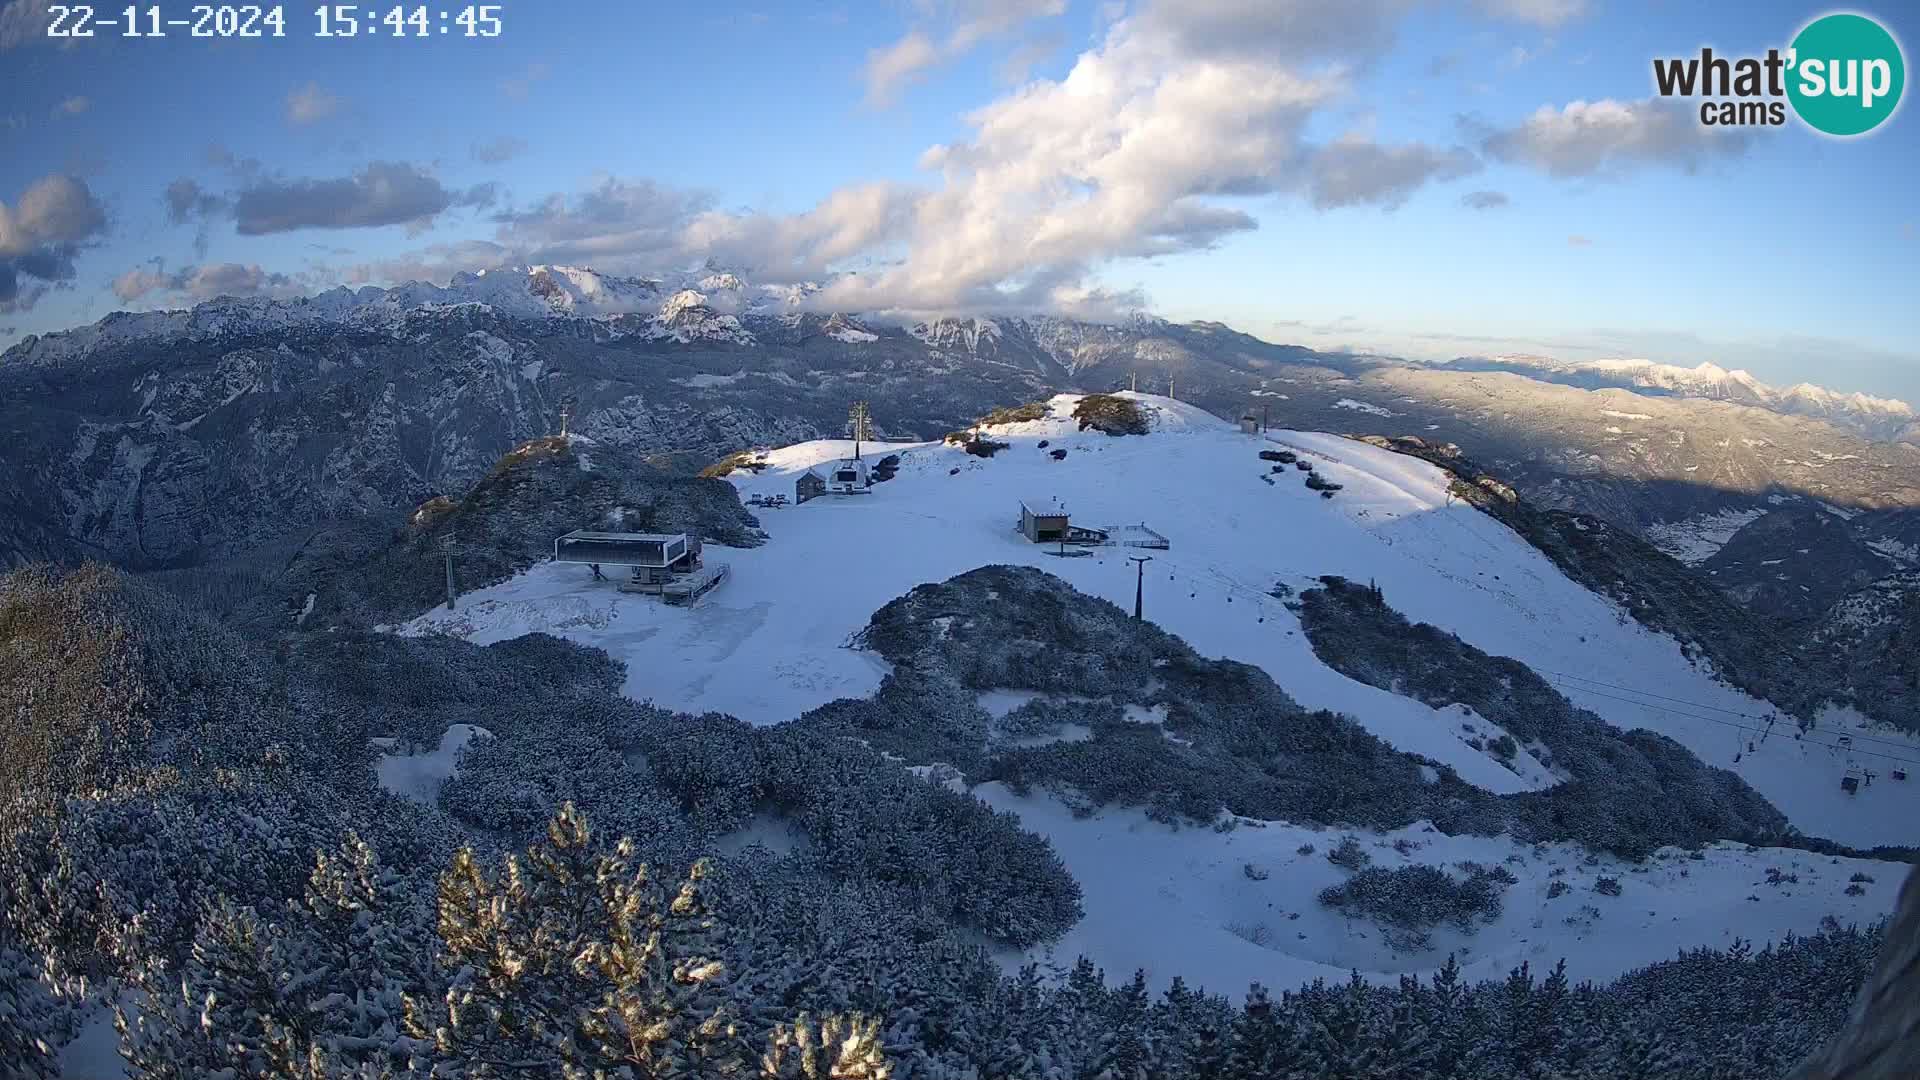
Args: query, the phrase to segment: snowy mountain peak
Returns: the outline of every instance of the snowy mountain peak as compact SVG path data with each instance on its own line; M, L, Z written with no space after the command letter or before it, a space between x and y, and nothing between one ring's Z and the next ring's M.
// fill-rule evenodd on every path
M1828 419L1861 430L1875 438L1899 438L1920 416L1908 402L1857 393L1842 393L1805 382L1784 389L1771 386L1744 369L1729 369L1708 361L1690 368L1641 358L1566 360L1531 354L1505 354L1488 357L1462 357L1446 365L1469 370L1504 370L1551 382L1591 389L1618 388L1649 396L1687 397L1754 405L1782 413Z

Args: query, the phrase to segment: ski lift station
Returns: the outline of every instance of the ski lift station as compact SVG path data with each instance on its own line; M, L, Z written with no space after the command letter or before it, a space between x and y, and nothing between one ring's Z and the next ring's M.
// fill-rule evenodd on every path
M684 533L665 534L608 532L577 530L555 539L554 562L589 565L600 579L602 565L630 567L632 578L619 584L620 591L656 595L671 603L692 603L721 584L729 574L728 564L705 564L699 539Z
M872 484L869 462L857 457L825 463L806 470L795 481L795 500L796 504L827 494L869 494Z
M1069 512L1055 499L1046 496L1021 499L1018 530L1032 543L1056 543L1072 545L1136 547L1164 550L1170 548L1169 540L1143 523L1092 527L1076 526L1071 523Z

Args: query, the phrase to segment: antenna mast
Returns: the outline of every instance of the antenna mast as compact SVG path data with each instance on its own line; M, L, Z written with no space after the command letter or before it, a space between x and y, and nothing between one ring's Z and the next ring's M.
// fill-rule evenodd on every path
M855 460L861 460L861 444L863 440L871 441L871 421L868 403L864 401L856 401L850 410L849 419L850 432L855 443Z

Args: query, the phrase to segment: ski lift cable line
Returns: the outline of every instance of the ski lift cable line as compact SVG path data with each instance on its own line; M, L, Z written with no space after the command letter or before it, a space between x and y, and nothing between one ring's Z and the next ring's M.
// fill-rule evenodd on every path
M1701 715L1633 699L1605 693L1585 687L1570 685L1562 683L1561 688L1621 702L1638 705L1656 711L1718 724L1757 734L1767 735L1766 730L1714 717ZM1859 756L1874 757L1910 764L1920 765L1920 758L1910 758L1875 750L1865 750L1822 740L1802 737L1796 741L1804 745L1811 745Z
M1742 717L1758 721L1767 721L1767 717L1746 712L1672 697L1588 677L1544 669L1538 669L1548 674L1660 700ZM1906 750L1917 749L1914 742L1883 738L1865 734L1842 733L1829 728L1854 740L1873 742Z

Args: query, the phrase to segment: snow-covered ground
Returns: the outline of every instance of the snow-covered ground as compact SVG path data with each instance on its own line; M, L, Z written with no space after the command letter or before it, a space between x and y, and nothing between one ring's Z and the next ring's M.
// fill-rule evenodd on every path
M392 753L391 740L375 740L388 752L374 764L378 782L388 791L430 806L436 802L442 785L456 773L459 755L473 740L493 737L485 728L469 724L453 724L442 736L436 749L410 753Z
M1683 520L1652 525L1645 530L1648 541L1660 550L1689 565L1696 566L1710 558L1726 545L1737 531L1762 515L1761 510L1726 510L1711 514L1698 515Z
M1905 865L1818 856L1795 850L1714 846L1698 861L1670 848L1639 865L1606 858L1588 865L1585 850L1561 843L1536 849L1504 838L1448 837L1418 824L1387 834L1358 833L1375 867L1390 868L1421 863L1452 867L1464 861L1503 866L1519 881L1505 890L1503 914L1469 935L1447 925L1434 929L1429 949L1397 953L1384 942L1378 926L1319 905L1316 894L1348 876L1325 858L1346 833L1277 823L1246 823L1226 833L1204 828L1170 829L1135 811L1110 810L1090 819L1076 819L1062 803L1043 796L1017 797L995 782L973 789L990 806L1018 813L1027 827L1047 835L1083 888L1085 917L1059 941L1031 957L1067 964L1085 953L1119 980L1144 967L1157 987L1178 973L1190 983L1238 997L1252 981L1287 989L1318 977L1342 981L1352 969L1375 976L1431 972L1453 951L1468 976L1499 979L1525 959L1539 971L1564 957L1574 978L1603 980L1704 944L1723 948L1736 937L1767 942L1788 932L1813 933L1830 914L1842 925L1871 923L1892 908ZM1620 881L1620 896L1599 895L1593 888L1602 875ZM1858 897L1845 894L1855 872L1875 878ZM1780 885L1766 883L1770 867L1783 873ZM1549 899L1554 882L1563 882L1569 891Z
M1789 722L1764 739L1749 730L1773 710L1688 662L1671 638L1645 630L1609 602L1572 582L1505 526L1447 495L1446 474L1428 463L1328 434L1284 431L1251 436L1183 402L1131 394L1154 414L1154 435L1112 438L1055 418L990 429L1011 447L986 460L942 444L885 447L902 458L897 477L868 491L759 513L771 541L757 550L710 552L731 564L733 577L694 609L671 607L594 582L585 567L547 564L408 623L401 633L452 632L486 644L538 629L606 649L629 664L628 694L676 709L725 711L762 725L784 721L834 698L872 693L886 670L878 657L845 646L874 610L916 586L992 563L1032 564L1125 608L1134 598L1133 549L1097 549L1091 558L1060 558L1016 532L1021 497L1056 496L1079 523L1143 522L1172 541L1145 566L1145 615L1204 654L1259 665L1302 705L1346 712L1394 746L1450 764L1466 780L1498 793L1541 788L1555 778L1524 752L1511 770L1466 740L1498 737L1494 724L1454 707L1438 709L1351 680L1322 664L1273 587L1310 588L1323 573L1377 583L1395 609L1449 630L1488 653L1519 658L1611 724L1663 731L1711 763L1738 771L1804 831L1857 845L1920 843L1920 782L1881 781L1851 797L1839 787L1849 754L1871 765L1870 752L1920 759L1916 740L1881 732L1843 752L1827 730L1797 742ZM1088 919L1061 948L1087 951L1113 972L1141 963L1156 946L1149 909L1170 895L1157 880L1142 893L1116 878L1177 877L1205 864L1233 871L1254 857L1274 863L1272 882L1301 874L1300 911L1334 871L1319 860L1283 860L1302 840L1243 856L1255 836L1293 835L1285 829L1174 832L1121 812L1079 822L1048 799L1019 800L981 788L1056 842L1088 892ZM1637 906L1634 874L1626 897L1596 905L1611 914L1572 968L1587 977L1665 957L1677 946L1809 929L1828 911L1864 919L1891 906L1890 888L1846 906L1842 882L1795 899L1768 894L1747 902L1746 869L1727 871L1727 889L1706 887L1695 862L1669 903ZM1352 936L1336 950L1322 912L1312 912L1265 943L1238 938L1224 926L1259 914L1174 889L1224 952L1197 955L1198 942L1169 943L1155 970L1183 955L1213 971L1222 990L1248 973L1282 985L1287 963L1388 972L1401 968ZM772 451L764 472L732 476L743 495L787 493L805 468L850 454L850 443L823 440ZM1255 454L1273 443L1295 450L1344 490L1322 500L1292 467L1277 475ZM1511 930L1570 949L1570 930L1529 901L1524 873L1503 920L1547 918L1539 935L1526 920ZM1489 857L1484 839L1443 840L1448 860ZM1642 932L1643 913L1656 910L1670 933ZM1491 950L1513 934L1488 930L1474 947ZM1754 857L1776 863L1811 857L1778 851ZM1074 398L1061 396L1054 413L1067 418ZM993 701L998 714L1019 701Z

